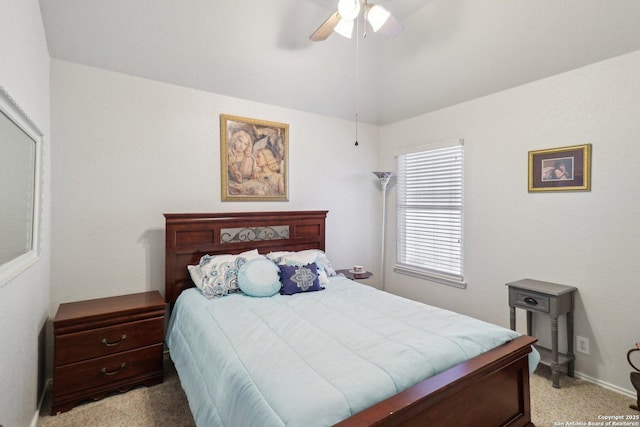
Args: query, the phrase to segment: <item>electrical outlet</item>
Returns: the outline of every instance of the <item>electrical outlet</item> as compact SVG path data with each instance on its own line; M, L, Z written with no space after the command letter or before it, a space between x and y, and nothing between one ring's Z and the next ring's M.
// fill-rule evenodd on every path
M580 336L576 336L576 350L581 353L588 355L590 354L589 345L589 339Z

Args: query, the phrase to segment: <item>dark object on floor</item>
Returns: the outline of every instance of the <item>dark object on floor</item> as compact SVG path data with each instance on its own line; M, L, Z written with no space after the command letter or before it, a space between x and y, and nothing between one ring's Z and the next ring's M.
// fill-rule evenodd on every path
M633 363L631 359L631 354L636 351L640 351L640 343L636 343L636 347L632 349L627 352L627 359L632 368L637 372L630 372L630 380L632 384L636 390L637 396L637 401L635 405L629 405L630 408L636 410L640 411L640 370Z

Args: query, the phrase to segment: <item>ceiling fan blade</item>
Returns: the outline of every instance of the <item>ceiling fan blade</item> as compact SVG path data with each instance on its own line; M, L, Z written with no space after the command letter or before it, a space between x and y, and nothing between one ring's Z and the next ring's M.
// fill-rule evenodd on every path
M336 11L325 20L308 39L315 41L321 41L325 40L332 34L333 30L341 19L340 15L338 11Z
M396 37L402 32L403 28L400 22L392 15L390 15L386 22L382 26L377 32L377 33L382 35L386 37Z

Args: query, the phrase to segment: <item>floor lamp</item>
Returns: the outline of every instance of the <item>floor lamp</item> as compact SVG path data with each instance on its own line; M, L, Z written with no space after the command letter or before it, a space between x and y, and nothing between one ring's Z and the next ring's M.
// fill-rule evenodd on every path
M385 227L386 197L386 188L389 181L394 173L392 172L373 172L373 174L377 176L380 182L381 186L383 199L382 206L382 224L381 247L381 259L380 270L382 290L386 289L385 288L384 281L384 266L385 258L384 260L385 244Z

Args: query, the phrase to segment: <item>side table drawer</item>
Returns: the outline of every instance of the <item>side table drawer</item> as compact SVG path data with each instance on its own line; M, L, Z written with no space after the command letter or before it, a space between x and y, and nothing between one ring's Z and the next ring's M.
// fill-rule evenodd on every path
M164 317L158 317L149 319L95 329L84 332L79 332L56 336L55 351L55 367L70 363L132 349L158 343L163 341Z
M550 300L548 296L543 295L533 292L517 289L512 289L511 291L512 295L510 297L514 298L513 305L529 310L533 310L548 313L550 310Z
M69 364L55 368L55 396L58 396L107 384L149 372L162 371L163 354L163 344L156 345L97 358L86 361Z

